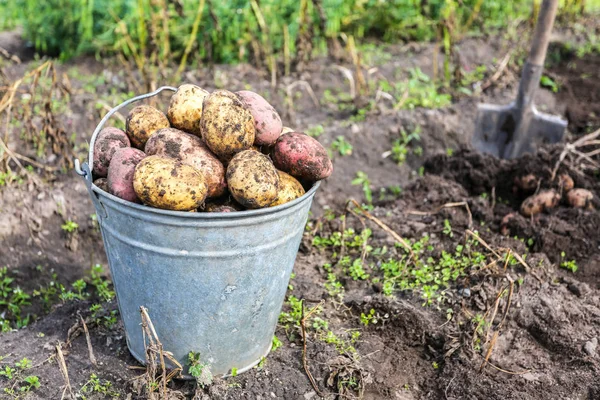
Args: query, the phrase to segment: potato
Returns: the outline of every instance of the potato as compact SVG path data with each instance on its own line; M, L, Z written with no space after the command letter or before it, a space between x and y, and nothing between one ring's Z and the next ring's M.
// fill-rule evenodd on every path
M181 211L189 211L197 208L203 204L208 191L203 175L195 168L174 159L157 155L147 157L136 166L133 181L133 186L136 194L144 204L157 208Z
M108 192L108 183L106 178L98 178L93 182L95 186L96 186L100 189L106 192Z
M549 210L556 207L560 201L560 197L555 190L547 190L531 196L526 199L522 204L520 210L521 214L527 217L533 216L543 211Z
M258 145L273 145L280 135L282 130L282 122L280 117L276 110L260 95L251 91L242 90L236 93L253 116L255 123L256 134L254 143Z
M285 127L282 127L282 131L281 131L280 135L291 132L295 132L296 131L291 128L287 127L283 126Z
M559 187L560 187L566 192L568 192L574 188L574 182L572 178L569 175L565 173L566 174L561 174L559 177Z
M116 150L111 160L108 171L107 183L108 187L108 192L122 199L133 202L140 202L133 188L133 178L136 165L147 155L140 150L128 147Z
M514 184L522 191L526 193L535 191L537 189L539 180L535 175L531 174L527 174L527 175L515 177L514 180Z
M164 113L153 107L146 105L140 105L131 110L126 119L126 132L130 139L133 146L139 149L143 149L148 138L158 129L170 127L169 121Z
M239 153L234 156L228 165L226 174L228 186L231 193L235 200L243 206L252 209L260 208L269 206L275 200L277 196L279 180L276 168L272 164L268 157L254 150L247 150Z
M93 173L95 177L106 177L108 172L108 168L115 151L120 148L130 147L130 141L127 135L120 129L113 127L108 127L101 130L98 135L94 144L94 150Z
M509 225L510 221L514 219L517 215L513 212L511 212L504 216L501 222L501 226L500 231L503 236L509 236L510 234L510 229L508 225Z
M594 196L592 192L588 190L584 189L571 189L567 194L567 201L571 207L592 209L594 208L592 202Z
M255 127L254 120L251 113L245 107L242 103L233 93L223 90L212 92L204 101L202 117L200 123L200 129L204 140L212 152L224 161L228 161L238 152L248 149L253 145L255 138Z
M210 93L195 85L189 84L185 84L180 86L175 94L171 98L167 114L168 119L173 127L195 135L201 137L200 127L200 123L203 107L203 102Z
M283 204L291 201L304 195L305 191L303 187L300 182L290 175L282 171L277 170L278 175L279 179L279 187L275 201L270 205L271 207Z
M218 209L231 209L234 211L242 211L246 209L235 201L229 193L225 196L222 196L218 198L211 199L206 202L202 211L209 212L222 212Z
M214 205L213 203L213 205L205 207L204 211L207 212L236 212L239 210L237 210L233 207L225 205Z
M297 132L284 133L279 137L273 149L272 154L273 162L277 169L284 171L297 178L312 181L324 179L330 176L333 171L333 166L324 147L315 139L303 133Z
M226 191L225 168L215 155L210 151L204 142L198 137L173 128L164 128L155 132L146 142L145 151L147 155L159 155L173 158L184 163L194 167L203 175L204 180L208 187L208 197L211 198L223 195Z

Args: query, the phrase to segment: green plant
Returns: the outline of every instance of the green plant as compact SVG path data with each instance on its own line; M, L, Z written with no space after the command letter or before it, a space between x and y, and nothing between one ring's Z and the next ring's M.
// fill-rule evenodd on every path
M88 398L84 394L91 394L96 393L103 394L106 398L106 396L118 398L120 394L112 389L112 383L107 380L102 381L96 374L92 373L90 377L86 383L82 386L80 390L82 399L86 400Z
M195 378L199 386L204 387L212 383L213 377L208 364L205 364L200 361L200 353L192 352L192 351L188 353L188 358L189 368L188 370L190 375Z
M376 324L377 322L377 318L376 320L375 313L376 313L374 309L370 309L369 313L367 314L361 313L360 318L361 323L365 326L367 326L371 323Z
M24 358L14 364L14 368L7 365L0 372L0 377L5 377L8 381L8 385L2 390L13 398L19 398L21 394L27 393L34 389L38 389L41 385L39 381L39 377L34 375L30 375L23 377L25 371L32 368L32 361L26 358Z
M272 344L272 349L273 353L275 351L283 345L281 341L278 337L274 335L273 337Z
M323 126L319 124L311 127L306 130L306 134L307 134L312 137L318 137L322 135L324 131L324 127Z
M331 147L333 151L337 151L341 156L347 156L352 154L353 147L350 143L345 140L344 136L339 135L333 142L331 146Z
M549 76L543 75L542 75L540 79L540 85L543 87L550 89L553 93L557 93L559 91L559 87L557 83L551 78Z
M68 232L66 233L71 233L77 230L79 226L77 223L70 220L67 220L61 227L63 231Z
M561 259L563 259L564 260L560 263L560 267L568 270L574 273L578 270L578 266L575 260L567 260L565 259L566 255L565 252L561 252Z
M452 238L454 236L451 225L448 219L446 219L445 218L444 223L443 233L448 236Z
M355 178L351 182L352 185L360 185L368 205L370 206L372 203L372 194L371 183L367 174L361 171L358 171Z
M414 141L420 141L420 135L421 129L418 125L413 132L408 133L402 128L400 132L401 137L395 140L393 143L391 151L392 159L399 165L404 164L409 153L409 145Z

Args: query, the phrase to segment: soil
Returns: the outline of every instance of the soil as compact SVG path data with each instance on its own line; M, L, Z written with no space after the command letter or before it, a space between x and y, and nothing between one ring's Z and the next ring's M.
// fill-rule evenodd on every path
M300 247L288 296L305 299L308 308L324 302L319 316L333 333L350 344L352 332L361 332L352 345L356 352L327 343L319 329L308 327L307 363L319 390L326 398L407 399L600 399L600 218L596 209L573 209L564 202L529 219L517 212L527 193L515 188L514 179L531 173L540 181L535 190L560 189L551 174L558 163L558 174L569 173L578 188L588 189L598 198L600 191L596 170L584 170L573 156L558 162L565 144L550 146L516 160L504 161L476 153L468 147L477 102L505 103L516 95L518 74L510 70L479 97L458 97L448 108L395 111L382 102L362 120L349 121L352 112L323 100L324 90L347 91L348 81L325 60L315 60L302 76L322 102L318 108L300 84L293 108L285 104L283 92L295 80L286 77L279 83L284 90L271 90L267 76L246 65L204 68L188 72L185 78L211 90L222 85L236 90L247 87L265 95L282 114L285 124L304 130L320 125L324 128L319 140L328 147L340 135L353 145L352 155L334 157L334 173L324 184L316 197L309 227ZM81 178L73 173L52 175L37 185L31 182L0 187L0 259L17 286L27 293L61 284L70 290L72 283L83 277L91 288L90 269L95 264L107 265L100 232L92 218L93 208ZM23 395L23 399L60 399L65 392L65 380L58 363L56 347L60 342L73 392L89 399L110 398L106 392L84 393L82 388L93 374L110 383L110 392L126 399L145 399L139 365L128 352L122 322L104 323L117 308L116 301L101 302L94 290L91 298L62 301L53 294L46 305L36 296L24 311L39 317L25 328L3 333L0 348L3 367L26 357L34 364L26 373L40 377L41 387ZM414 242L427 235L435 259L473 241L468 232L477 230L484 244L473 244L493 262L488 265L469 265L467 272L444 290L445 301L424 305L423 290L396 290L390 296L383 293L381 264L389 256L368 255L365 266L370 278L353 280L336 262L340 248L313 246L314 236L325 237L344 228L340 217L349 198L365 202L361 187L349 184L360 170L369 176L374 195L372 216L405 239ZM268 356L264 364L238 376L214 381L209 387L197 389L191 382L176 381L169 385L169 398L228 399L318 399L302 364L303 344L299 328L278 326L277 334L283 345ZM600 57L593 54L580 59L569 55L550 70L561 86L557 94L541 89L535 99L540 109L569 118L568 142L600 126L598 106ZM70 108L62 118L77 131L79 144L87 140L104 110L96 111L94 99L78 78L72 76ZM380 73L392 81L412 66L431 73L431 45L389 48L394 59L374 63ZM499 40L466 39L459 47L465 69L503 57L508 45ZM76 65L84 75L103 75L106 79L95 88L98 94L126 87L118 65L83 59L59 67L61 73ZM386 247L390 257L406 254L389 233L371 220L347 214L346 227L361 231L364 223L373 231L368 244L375 249ZM399 166L386 154L403 129L410 132L420 126L422 157L410 152L406 162ZM343 296L331 295L326 264L333 263L333 270L344 287ZM36 158L35 152L14 135L9 143L21 154ZM4 75L15 80L29 66L25 63L3 67ZM523 263L506 264L495 255L508 251L526 257ZM80 320L85 318L97 364L92 364ZM60 227L69 219L80 224L75 234L66 232ZM403 187L400 195L380 194L380 188ZM573 259L579 268L575 274L559 265ZM104 310L93 317L90 307L99 302ZM373 311L375 319L365 325L360 319ZM13 383L0 375L0 389ZM358 257L361 249L348 248L349 256ZM52 158L36 160L52 165ZM476 322L482 317L490 323L482 325Z

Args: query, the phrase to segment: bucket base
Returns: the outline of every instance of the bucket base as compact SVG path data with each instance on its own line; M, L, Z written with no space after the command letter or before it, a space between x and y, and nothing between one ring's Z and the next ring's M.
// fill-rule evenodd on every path
M272 342L267 349L263 356L262 356L257 360L246 366L242 368L237 369L237 375L248 371L260 363L263 359L267 357L270 352L272 348ZM141 357L137 354L130 348L129 343L127 343L128 349L132 356L141 364L145 366L146 365L145 361L145 357ZM190 375L189 375L182 374L181 378L177 379L190 380L196 379ZM225 378L232 376L229 372L228 374L223 374L218 377Z

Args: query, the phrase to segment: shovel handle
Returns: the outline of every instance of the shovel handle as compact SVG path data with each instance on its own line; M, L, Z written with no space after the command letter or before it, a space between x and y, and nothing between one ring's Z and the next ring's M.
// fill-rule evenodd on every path
M532 40L532 44L529 56L528 62L533 65L539 66L543 66L555 18L558 5L558 0L543 0L539 11L538 18Z

